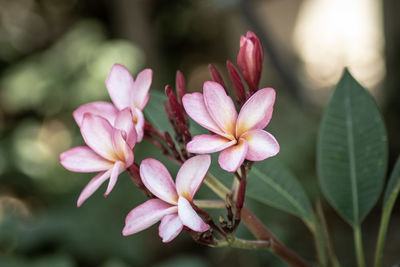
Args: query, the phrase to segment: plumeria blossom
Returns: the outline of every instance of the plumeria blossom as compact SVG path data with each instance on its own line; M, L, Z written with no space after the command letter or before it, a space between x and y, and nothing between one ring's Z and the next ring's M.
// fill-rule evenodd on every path
M148 200L134 209L127 215L123 231L123 235L131 235L147 228L161 220L159 228L159 234L163 242L169 242L177 236L185 226L197 232L202 232L207 231L210 227L200 217L192 207L193 198L203 181L211 162L211 157L208 155L201 155L190 158L182 165L176 177L176 186L166 168L160 161L151 158L143 160L140 166L140 174L144 184L150 192L154 194L157 198Z
M106 86L114 105L107 102L94 102L83 105L73 112L74 117L78 125L81 126L82 120L85 113L90 113L104 117L109 121L111 125L114 125L118 111L128 108L131 113L131 119L135 127L137 134L137 142L141 142L144 132L144 117L142 112L148 101L150 96L149 91L152 81L152 69L145 69L137 75L136 82L125 66L118 64L114 64L110 72L106 81Z
M186 94L183 98L183 104L187 113L192 119L205 128L211 131L214 134L203 134L195 136L187 145L187 151L191 153L206 154L221 151L218 161L222 169L231 172L235 172L246 159L250 161L261 161L269 157L275 156L280 150L279 144L271 134L263 130L267 125L271 119L275 97L275 91L271 88L260 89L247 100L238 115L232 100L225 92L224 88L218 82L206 81L203 87L203 94L197 92L190 94Z
M124 171L133 164L134 156L132 150L136 142L136 132L133 124L130 110L127 108L116 113L115 122L115 128L108 120L103 117L89 113L84 114L80 124L80 129L86 145L73 148L61 154L60 159L61 164L67 169L74 172L99 172L87 185L83 190L78 198L77 205L79 206L99 188L103 182L109 179L108 187L104 195L107 196L111 191L115 185L119 174Z

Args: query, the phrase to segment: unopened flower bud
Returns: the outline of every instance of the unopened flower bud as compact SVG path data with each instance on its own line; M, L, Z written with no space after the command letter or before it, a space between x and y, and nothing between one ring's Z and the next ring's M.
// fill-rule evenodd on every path
M182 98L185 93L186 90L185 81L183 74L178 70L176 74L176 90L178 101L181 105L182 101Z
M218 83L224 88L225 92L227 92L228 94L226 87L222 78L222 77L218 71L215 67L214 65L210 64L208 65L211 76L213 80L214 81Z
M176 97L171 88L168 84L165 88L165 92L168 99L169 104L172 114L176 119L177 120L183 123L185 123L185 119L183 114L183 110L181 106L178 102Z
M258 88L262 70L263 52L260 40L252 31L248 31L245 37L241 35L240 44L240 49L237 58L237 63L238 67L244 78L249 87L250 91L253 93L258 90Z
M239 74L234 65L228 60L226 64L229 75L232 81L234 86L237 99L237 101L240 106L243 105L246 100L245 89Z

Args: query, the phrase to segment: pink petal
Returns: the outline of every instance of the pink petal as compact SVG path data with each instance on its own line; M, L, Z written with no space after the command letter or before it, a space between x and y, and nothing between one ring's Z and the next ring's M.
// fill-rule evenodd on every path
M177 207L169 204L159 199L150 199L137 207L130 211L125 220L125 226L122 233L125 236L133 234L143 230L151 226L157 222L162 218L167 215L172 214L177 212Z
M279 153L280 147L278 143L274 137L266 131L262 130L252 130L242 135L242 138L246 139L248 145L248 149L246 157L247 160L256 161L261 161L267 158L274 156Z
M141 110L137 108L133 109L135 110L132 110L133 117L135 124L135 128L137 135L137 142L141 142L143 138L144 134L144 124L145 120L143 114Z
M81 127L83 119L85 113L90 113L94 115L97 115L106 119L110 122L111 125L113 125L118 112L117 108L112 104L107 102L93 102L81 106L73 112L73 116L79 127Z
M77 202L77 206L80 207L86 199L90 197L103 183L106 180L110 177L112 169L109 170L105 172L101 172L94 177L90 181L85 187L81 193L79 197Z
M142 161L140 167L140 173L142 180L144 184L154 195L168 203L175 204L177 203L178 197L176 190L175 185L167 169L162 163L157 160L149 158Z
M237 58L237 64L243 77L249 86L251 90L255 90L254 86L256 86L255 81L256 67L254 54L255 50L255 47L251 40L246 37L242 37L240 43L241 43L239 52Z
M113 161L118 160L115 154L113 147L112 140L112 136L113 128L107 120L99 116L86 113L84 116L81 128L81 132L84 139L87 145L98 154L108 160Z
M203 127L217 134L221 135L225 134L211 117L205 105L203 95L197 92L190 94L185 94L182 99L183 105L186 112L191 118Z
M161 237L163 242L166 243L171 241L182 231L183 227L183 225L178 215L176 214L171 214L169 215L165 215L161 220L161 222L159 228L159 236Z
M119 161L115 163L112 169L110 178L107 189L104 195L105 196L107 196L111 191L114 187L117 181L118 176L126 169L124 163L123 163Z
M132 119L132 114L129 108L126 108L121 111L119 111L115 121L114 127L116 128L124 131L126 135L125 139L130 148L133 148L136 142L137 136L134 123Z
M237 171L237 170L243 162L246 156L248 150L248 146L247 141L241 138L239 141L239 143L226 149L221 152L219 156L218 161L222 169L223 169L229 172L233 172Z
M132 76L126 67L122 65L118 64L114 64L107 78L106 82L106 86L113 102L119 110L121 110L127 107L130 107L130 96L134 86L134 81Z
M238 137L242 134L253 129L264 129L269 122L271 118L273 111L273 107L275 100L275 90L271 88L265 88L259 90L246 101L239 114L236 127L236 136Z
M192 200L195 194L201 185L208 170L211 163L211 155L200 155L191 158L184 162L178 172L176 179L176 188L179 196L182 196L190 200Z
M232 100L226 93L223 87L219 83L211 81L204 82L203 92L205 104L209 113L211 117L225 133L235 136L235 128L237 117L237 113L234 104Z
M199 232L203 232L209 230L210 226L204 222L201 218L195 211L192 207L190 203L187 199L183 197L179 197L178 204L178 213L179 217L184 225L195 231Z
M236 143L236 140L230 140L224 137L217 135L202 134L196 136L187 144L186 148L188 152L193 153L197 153L201 154L206 153L212 153L223 150L224 149Z
M63 152L60 156L60 161L63 166L67 169L74 172L91 172L104 171L109 169L113 167L113 163L103 158L94 152L93 150L86 146L80 146L67 150L69 151Z
M152 81L152 76L153 74L151 69L145 69L137 75L136 82L135 80L131 96L131 102L135 105L130 107L133 109L135 107L141 109L139 110L143 110L149 99L149 92L148 94Z
M115 154L119 161L121 161L125 163L126 167L128 167L133 163L134 157L132 150L128 145L126 142L122 131L118 129L114 128L112 130L112 143L114 150Z

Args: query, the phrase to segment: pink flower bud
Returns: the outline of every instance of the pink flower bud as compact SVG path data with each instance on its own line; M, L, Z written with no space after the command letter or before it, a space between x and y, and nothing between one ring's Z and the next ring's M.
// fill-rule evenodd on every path
M249 87L250 91L253 93L258 90L258 88L262 70L263 52L261 44L259 38L252 31L248 31L245 37L241 35L240 44L240 49L237 58L237 63L238 67L244 78Z

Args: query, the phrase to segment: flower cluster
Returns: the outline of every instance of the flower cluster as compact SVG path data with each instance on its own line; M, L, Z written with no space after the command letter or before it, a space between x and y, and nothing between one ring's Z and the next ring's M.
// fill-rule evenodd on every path
M79 206L99 188L104 181L110 179L105 195L109 194L115 185L119 174L131 166L134 161L133 149L136 143L141 141L143 137L144 121L144 117L142 111L149 99L149 91L152 80L152 71L147 69L138 74L136 82L127 69L123 65L115 64L112 68L107 79L106 84L109 93L113 103L103 102L95 102L86 104L75 110L73 114L76 122L80 128L82 135L87 146L82 146L73 148L65 152L60 155L60 162L66 169L76 172L95 172L100 171L100 173L93 178L84 189L79 197L77 205Z
M263 56L262 48L258 38L253 32L248 32L246 37L242 36L237 61L239 72L231 62L227 61L227 69L235 90L238 112L217 69L210 64L210 70L213 81L204 82L203 92L185 93L185 82L182 74L177 72L176 96L170 86L166 86L167 101L164 106L175 133L175 142L168 132L161 132L144 119L143 110L149 100L149 91L152 81L152 72L149 68L139 73L135 80L126 68L118 63L113 66L105 83L112 102L93 102L79 107L73 114L86 145L73 148L60 155L61 164L68 170L76 172L99 172L83 190L76 205L80 206L89 197L109 178L105 196L109 194L115 185L120 174L127 169L136 185L145 192L150 199L135 208L127 215L123 235L130 235L140 231L160 221L159 234L164 242L169 242L183 230L193 233L204 233L203 237L212 235L211 229L215 230L223 236L235 230L240 219L240 210L243 205L246 181L246 164L256 161L262 161L279 153L279 144L273 136L264 130L271 118L275 99L275 91L271 88L259 89ZM218 162L222 169L234 173L240 180L239 187L227 197L228 222L221 222L222 230L215 224L207 213L195 205L193 198L205 178L211 163L210 155L193 155L220 152ZM143 160L138 166L134 161L133 150L137 142L141 142L144 137L157 146L162 152L174 161L182 165L174 182L166 167L156 159L150 158ZM189 117L212 133L192 137L189 131ZM232 203L236 201L235 220L233 224ZM248 86L247 92L242 81L241 75Z

